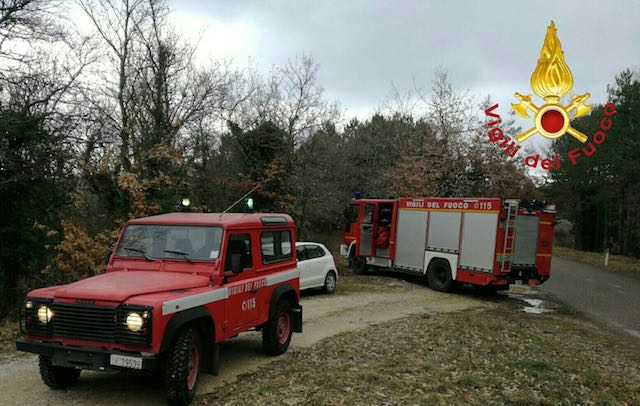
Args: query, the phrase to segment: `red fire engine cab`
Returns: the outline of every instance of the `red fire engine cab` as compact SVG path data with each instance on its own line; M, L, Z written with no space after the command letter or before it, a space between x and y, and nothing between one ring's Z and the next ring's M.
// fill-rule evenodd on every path
M549 279L553 238L553 224L555 216L555 206L509 199L487 198L430 198L364 199L354 198L345 212L344 242L341 246L341 253L355 270L362 273L370 267L386 268L394 271L425 275L432 289L449 292L459 283L493 287L497 289L508 289L509 284L540 284Z

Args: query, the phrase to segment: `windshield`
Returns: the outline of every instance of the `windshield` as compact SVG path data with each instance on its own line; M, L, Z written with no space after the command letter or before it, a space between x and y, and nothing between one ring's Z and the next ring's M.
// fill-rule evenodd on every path
M221 245L223 231L221 227L197 226L151 225L133 224L125 228L116 252L116 256L135 257L153 259L213 260L218 258Z

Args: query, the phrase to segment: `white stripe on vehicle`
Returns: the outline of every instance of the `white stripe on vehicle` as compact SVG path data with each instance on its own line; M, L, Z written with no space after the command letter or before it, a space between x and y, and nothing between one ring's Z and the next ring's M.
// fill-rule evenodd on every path
M229 298L228 288L224 287L210 291L182 297L167 301L162 304L162 314L167 315L197 307L225 299ZM267 286L271 286L294 279L299 278L299 271L296 269L288 271L282 272L266 276Z
M178 298L163 303L162 308L162 314L166 315L196 307L228 298L228 290L226 287L211 291Z
M290 280L294 279L299 278L299 270L295 269L289 271L277 273L266 277L267 281L267 286L271 286Z

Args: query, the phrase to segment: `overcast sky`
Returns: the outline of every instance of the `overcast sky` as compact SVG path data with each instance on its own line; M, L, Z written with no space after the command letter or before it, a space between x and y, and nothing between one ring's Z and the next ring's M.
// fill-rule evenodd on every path
M440 66L447 70L454 85L480 97L489 94L500 103L500 109L506 113L515 91L530 93L529 79L536 63L548 24L554 19L569 67L574 75L574 93L590 92L594 102L606 101L606 86L623 69L640 64L640 1L591 2L581 1L516 2L442 1L172 1L173 20L186 35L195 35L205 29L199 57L232 58L237 66L253 65L267 72L272 65L282 66L290 58L303 54L310 54L320 66L319 79L329 98L338 100L349 116L366 117L390 96L392 82L402 89L411 87L412 78L427 88L436 68Z

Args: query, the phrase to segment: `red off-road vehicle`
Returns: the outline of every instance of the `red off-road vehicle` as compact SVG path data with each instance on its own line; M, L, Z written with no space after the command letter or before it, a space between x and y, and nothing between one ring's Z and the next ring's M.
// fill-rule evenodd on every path
M121 233L115 250L109 257L106 273L69 284L32 290L26 298L21 325L25 336L16 341L18 350L39 354L40 375L45 384L55 389L67 387L76 382L82 369L104 370L125 369L156 373L165 380L167 399L174 404L188 404L195 394L200 372L217 373L219 362L219 342L251 329L261 330L264 349L270 354L277 355L287 351L293 332L302 332L302 309L299 303L299 273L296 267L294 223L290 216L283 214L227 214L171 213L162 215L130 220Z

